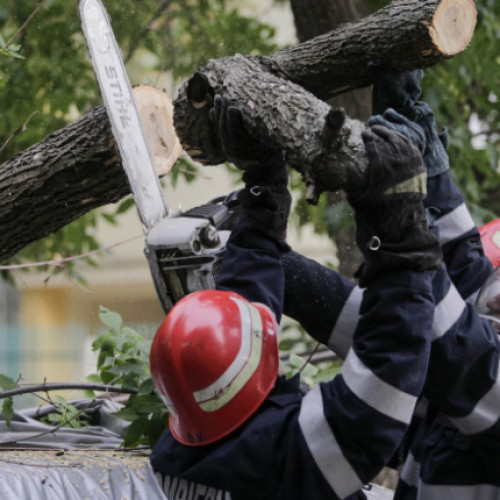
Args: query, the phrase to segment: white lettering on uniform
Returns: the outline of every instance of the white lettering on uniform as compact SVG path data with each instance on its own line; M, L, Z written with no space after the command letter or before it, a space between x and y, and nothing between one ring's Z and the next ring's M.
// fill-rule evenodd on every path
M162 489L168 500L232 500L231 494L229 492L193 482L168 475L164 475L160 473L156 473L155 475Z
M184 479L180 479L179 482L175 497L175 500L187 500L188 488L188 482Z

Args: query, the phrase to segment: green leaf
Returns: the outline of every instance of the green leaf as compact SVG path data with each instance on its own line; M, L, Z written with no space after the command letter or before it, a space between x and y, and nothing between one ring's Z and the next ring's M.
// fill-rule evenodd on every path
M301 375L306 378L309 378L314 377L318 374L318 370L313 364L309 363L302 368Z
M137 446L141 444L145 444L147 440L145 438L146 432L148 428L149 423L149 419L145 418L138 418L130 424L125 433L124 438L124 446L128 448L132 448Z
M19 387L17 383L11 378L3 374L0 374L0 387L4 390L10 390Z
M291 353L289 357L288 363L294 368L300 369L304 364L305 360L301 357L294 353Z
M135 201L131 196L120 203L116 211L115 210L115 215L118 215L122 214L126 212L135 205Z
M121 316L117 313L113 312L102 306L100 306L99 316L102 323L103 323L115 333L119 332L122 324L122 320Z
M148 394L153 393L155 388L153 382L151 378L148 378L142 382L138 389L139 394Z
M8 427L10 428L11 423L14 411L13 398L12 396L7 398L3 401L2 410L7 426Z

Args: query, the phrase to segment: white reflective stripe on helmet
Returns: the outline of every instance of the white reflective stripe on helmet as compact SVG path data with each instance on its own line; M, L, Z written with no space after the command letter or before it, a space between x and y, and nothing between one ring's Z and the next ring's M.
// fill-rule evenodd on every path
M317 466L332 489L339 498L344 498L363 487L363 483L343 453L324 415L323 402L320 386L318 385L308 392L302 401L299 417L299 425L309 450Z
M255 372L260 363L262 352L262 333L263 329L262 320L259 312L254 306L237 298L231 297L238 307L240 313L241 327L241 343L239 351L230 366L217 380L205 388L193 393L194 399L205 412L213 412L223 407L238 394Z
M443 336L458 320L466 307L465 301L464 301L455 287L451 285L444 298L436 305L432 329L432 341L433 341Z
M435 226L439 227L439 241L441 245L445 244L456 239L467 232L475 228L476 226L465 204L463 203L447 214L439 218L435 222Z
M405 392L391 385L380 378L362 362L352 349L348 355L344 364L341 372L345 382L351 391L359 398L371 407L383 414L406 424L408 424L411 420L417 400L416 396Z

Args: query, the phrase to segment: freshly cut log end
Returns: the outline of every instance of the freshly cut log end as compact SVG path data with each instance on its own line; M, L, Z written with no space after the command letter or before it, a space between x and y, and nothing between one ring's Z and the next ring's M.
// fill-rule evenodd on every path
M444 56L453 56L463 51L471 41L476 24L477 18L477 10L472 0L442 0L436 9L429 31L432 40L437 50Z
M173 106L172 101L166 92L156 88L148 84L144 84L133 87L133 93L134 99L142 122L145 134L156 170L159 177L167 174L175 163L182 152L182 147L176 134L173 122Z

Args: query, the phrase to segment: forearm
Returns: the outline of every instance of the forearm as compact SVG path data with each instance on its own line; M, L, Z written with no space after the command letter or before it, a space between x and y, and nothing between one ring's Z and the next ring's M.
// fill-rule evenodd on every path
M227 244L221 270L217 277L216 288L223 290L233 291L240 294L250 301L264 304L271 308L279 323L283 307L284 279L282 260L283 254L287 252L289 248L285 242L274 239L259 231L253 229L246 217L242 216L232 232Z
M362 315L354 335L353 346L343 366L341 375L329 383L322 384L309 393L304 400L300 422L306 441L313 436L313 429L323 413L329 424L338 447L332 454L341 453L356 473L347 475L346 481L352 480L351 491L373 478L392 457L400 443L408 427L418 396L422 390L428 363L433 304L429 280L424 274L398 270L377 278L365 292L361 309ZM323 411L319 413L316 405L321 403Z
M340 357L345 358L352 342L353 334L357 324L362 296L362 290L352 282L344 278L336 272L295 252L291 251L283 255L283 263L285 279L284 314L299 322L309 335L322 344L326 345Z
M427 186L427 197L425 201L426 206L436 218L434 224L438 230L438 237L443 250L444 260L448 268L448 272L454 284L462 297L467 298L476 293L493 270L491 264L484 254L478 230L465 204L464 198L451 178L449 170L439 175L428 179Z
M433 341L428 375L424 391L424 395L432 405L438 408L447 415L460 431L467 435L479 434L485 432L499 432L494 428L500 416L500 393L499 364L500 342L497 334L489 321L480 318L472 305L464 301L445 273L441 270L442 276L436 274L433 285L433 293L436 299L436 308L433 326Z

